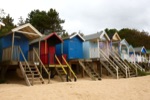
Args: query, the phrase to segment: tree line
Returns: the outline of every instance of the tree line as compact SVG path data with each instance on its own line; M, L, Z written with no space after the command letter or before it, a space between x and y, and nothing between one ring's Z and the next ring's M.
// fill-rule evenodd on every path
M114 29L109 29L107 28L105 29L106 33L111 34L115 33L116 31L118 33L122 40L123 39L125 38L129 44L130 44L134 47L138 47L145 46L146 49L150 49L150 37L149 33L143 30L144 31L138 31L140 30L134 29L124 28L120 30Z
M13 23L14 19L8 14L6 15L5 11L2 9L0 9L0 21L4 21L2 22L5 23L5 27L4 27L0 30L0 34L4 34L10 32L12 28L16 28L14 27L22 25L26 23L30 23L43 34L48 34L54 32L56 32L63 37L65 37L69 36L68 32L65 31L65 29L63 29L62 24L66 23L65 22L65 20L60 18L59 15L59 13L54 9L50 8L46 13L46 11L34 10L29 13L27 18L25 20L20 16L18 24L16 25ZM114 29L110 29L106 28L105 31L109 34L111 34L115 32L118 32L119 36L123 39L124 38L129 42L127 43L132 44L133 47L145 46L147 48L145 49L150 49L150 38L149 33L144 31L140 31L136 29L134 29L124 28L120 30ZM84 34L79 31L78 33L82 35L83 36ZM76 33L77 32L73 32L71 35Z
M14 19L8 14L9 15L5 15L5 13L3 9L0 9L0 21L4 21L2 22L5 23L6 26L1 29L0 32L1 34L9 32L11 29L17 26L24 25L22 24L30 23L43 34L48 34L54 32L61 33L65 32L65 31L62 26L62 24L66 21L64 20L59 17L59 13L54 9L50 8L52 9L49 9L46 13L46 11L34 10L29 13L27 18L25 20L20 16L18 24L16 25L13 23Z

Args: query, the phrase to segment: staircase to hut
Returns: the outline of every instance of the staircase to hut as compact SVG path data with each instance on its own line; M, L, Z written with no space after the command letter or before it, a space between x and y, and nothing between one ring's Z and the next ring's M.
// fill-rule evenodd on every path
M128 65L126 66L130 66L128 67L129 73L129 77L136 77L137 75L137 67L132 63L126 60L123 61Z
M121 64L115 59L113 58L115 57L111 56L110 57L107 55L101 50L99 50L100 55L101 59L100 57L100 62L102 65L113 77L118 79L120 77L126 77L126 73L127 72L123 71L122 67L118 66L119 65Z
M121 71L123 75L122 76L126 78L128 77L128 69L126 65L124 64L123 60L120 59L114 52L110 51L109 52L109 57L118 67L119 71Z
M43 84L45 83L40 71L39 70L39 69L36 63L38 62L39 63L38 65L44 69L48 76L48 84L50 81L50 72L48 72L48 71L45 67L40 58L38 55L38 54L34 48L33 47L32 56L33 58L31 59L33 60L29 59L30 61L27 61L20 47L19 46L19 51L22 56L24 60L23 62L19 61L19 66L21 70L22 73L27 85L30 86L36 84ZM36 62L35 64L35 60L36 58Z
M138 63L133 64L136 66L138 70L145 72L145 69L141 67Z
M78 60L79 64L87 74L92 80L101 80L101 78L98 73L94 70L92 63L92 61Z
M126 73L126 77L133 77L137 76L137 68L134 63L130 63L129 61L125 60L122 59L118 53L114 50L113 49L113 54L111 51L111 55L112 54L114 55L111 57L116 58L118 58L116 59L120 62L120 66L118 66L122 69L123 67L125 69L127 74Z
M145 69L145 71L149 71L150 69L149 63L147 62L140 62L139 65L142 66L143 69Z
M62 62L63 60L65 64L62 64L59 58L55 55L55 58L59 65L59 67L55 66L55 69L62 82L64 82L66 79L67 83L68 81L71 82L72 80L69 74L69 72L71 73L74 78L74 81L77 81L77 77L71 67L66 60L62 54L61 58ZM69 71L66 70L68 69Z
M42 84L40 83L44 84L44 80L40 72L39 73L39 69L37 67L34 63L22 62L20 60L19 65L20 68L22 73L27 85L30 86L36 84L40 84L38 83Z
M32 58L27 60L20 46L13 46L13 49L12 47L8 47L3 49L3 56L4 56L2 60L3 62L3 66L6 65L17 65L21 70L21 72L24 78L27 85L30 86L35 84L38 83L44 84L44 80L38 68L40 65L41 69L42 67L48 75L49 78L50 74L45 67L40 59L40 58L34 48L31 54L33 55L29 56ZM38 61L39 66L38 66L37 65L34 60L35 59L39 60ZM50 81L50 77L48 80L48 84Z

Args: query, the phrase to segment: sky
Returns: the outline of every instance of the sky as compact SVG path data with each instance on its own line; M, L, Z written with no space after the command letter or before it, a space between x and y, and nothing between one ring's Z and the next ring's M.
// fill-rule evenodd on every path
M90 34L98 32L105 29L106 28L115 28L119 30L123 28L133 28L137 29L141 31L143 30L149 32L150 34L150 0L0 0L0 9L4 9L7 15L9 13L12 18L14 18L14 23L18 24L17 23L18 21L20 16L22 16L25 20L31 11L36 9L48 11L50 8L54 8L59 14L60 18L65 20L65 24L62 24L63 28L70 34L74 32L79 32L79 31L85 34Z

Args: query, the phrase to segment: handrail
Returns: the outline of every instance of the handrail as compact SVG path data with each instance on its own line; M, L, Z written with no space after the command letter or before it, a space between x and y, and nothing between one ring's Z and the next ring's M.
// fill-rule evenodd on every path
M24 77L26 82L28 86L32 86L31 85L28 79L26 73L25 75L25 71L23 67L21 62L19 62L20 68Z
M111 63L110 63L115 70L117 71L118 70L118 66L113 63L111 59L107 58L107 54L106 56L105 54L101 49L99 53L103 55L102 56L107 60L109 59ZM114 68L114 66L115 66L115 67Z
M109 50L109 52L112 56L113 54L113 57L118 60L120 59ZM121 64L122 63L124 67L122 67L123 69L127 69L127 68L121 60Z
M113 49L113 51L122 61L123 63L123 60L120 55L116 52L117 51ZM126 67L128 65L125 61L124 63ZM128 61L128 60L127 59L127 61Z
M67 62L63 55L62 56L62 57L64 61L67 65L70 70L75 78L77 79L77 77L71 68L71 67Z
M122 59L120 60L126 65L124 66L128 66L129 65L125 62L123 60L120 55L116 52L117 51L113 49L113 52L120 58L118 59ZM129 70L129 67L126 68Z
M111 59L108 58L107 55L105 55L105 53L103 51L99 49L99 54L102 55L106 60L110 60L110 62L108 61L109 64L111 64L112 67L114 68L117 74L117 79L118 79L118 66L117 65L115 65L115 63L113 63ZM106 56L106 57L105 57ZM110 62L111 62L111 63ZM114 67L115 66L115 67Z
M63 66L55 54L55 57L59 64L62 68L65 74L68 75L66 71Z
M121 60L121 65L118 61L120 61L120 60L114 53L109 50L110 55L114 60L115 58L115 60L120 66L122 68L125 70L126 77L128 77L128 75L127 74L129 73L127 73L128 69ZM122 67L122 65L123 65L123 66Z
M28 68L32 75L33 77L34 75L34 74L29 66L29 65L21 49L19 45L18 48L26 64ZM32 80L32 86L33 84L33 78Z
M147 63L148 63L150 62L146 59L148 58L142 57L144 58L144 62Z
M145 71L146 70L142 68L139 64L135 63L135 64L139 70L140 69L141 71Z
M38 55L34 47L33 50L36 55L36 56L41 64L45 71L48 75L48 83L50 83L50 74L45 67L45 66Z

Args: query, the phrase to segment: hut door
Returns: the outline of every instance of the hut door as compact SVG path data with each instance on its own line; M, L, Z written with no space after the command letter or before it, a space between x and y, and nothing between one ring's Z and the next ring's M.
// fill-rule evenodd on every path
M49 55L49 62L50 64L54 64L54 60L55 56L54 58L55 54L55 46L50 46L49 49L49 53L48 51Z
M70 40L69 49L69 55L70 59L77 58L77 57L79 54L79 50L76 48L79 48L76 41L72 40Z
M100 42L99 45L101 50L107 55L108 55L108 53L107 42Z

